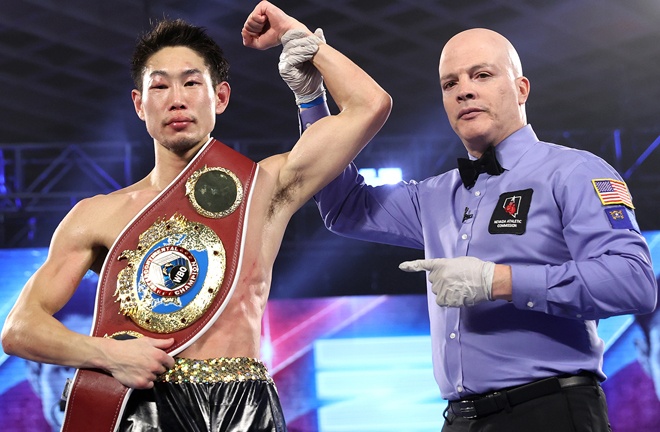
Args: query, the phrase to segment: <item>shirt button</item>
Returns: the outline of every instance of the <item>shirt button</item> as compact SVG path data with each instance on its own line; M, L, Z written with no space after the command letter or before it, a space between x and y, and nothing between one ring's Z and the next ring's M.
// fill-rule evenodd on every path
M466 240L468 237L468 235L466 234L462 234L461 238L464 240Z
M460 394L461 393L465 390L464 389L463 387L459 385L458 387L457 385L457 390Z
M306 123L305 125L305 129L309 128L310 127L312 123Z
M582 318L582 314L578 314L577 313L576 318Z
M532 301L528 301L530 302L527 302L527 306L530 308L534 307L534 303Z
M476 191L475 190L474 195L478 197L479 195L480 197L481 193L480 191Z
M452 334L451 332L449 336L450 338L451 339L455 339L456 337L456 335L453 331Z

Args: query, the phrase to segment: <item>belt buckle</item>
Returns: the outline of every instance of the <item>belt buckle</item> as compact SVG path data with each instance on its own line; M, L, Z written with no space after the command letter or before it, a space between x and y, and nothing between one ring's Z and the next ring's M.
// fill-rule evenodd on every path
M469 400L463 400L459 402L458 407L461 417L468 419L474 419L478 417L478 416L474 402Z

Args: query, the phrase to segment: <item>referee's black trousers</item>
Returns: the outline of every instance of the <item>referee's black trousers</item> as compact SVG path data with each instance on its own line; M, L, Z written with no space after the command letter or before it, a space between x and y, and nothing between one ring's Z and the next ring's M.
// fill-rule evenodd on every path
M508 406L498 412L475 418L454 415L449 408L445 413L445 423L441 432L612 432L609 424L605 394L598 383L592 385L563 388L558 392L537 398L512 406Z

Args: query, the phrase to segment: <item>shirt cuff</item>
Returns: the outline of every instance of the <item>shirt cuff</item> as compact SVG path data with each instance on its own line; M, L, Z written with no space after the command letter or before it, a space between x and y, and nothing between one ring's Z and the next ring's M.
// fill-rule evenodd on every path
M541 265L511 265L512 277L512 300L516 308L523 310L532 310L541 312L545 312L547 308L547 284L545 266Z
M322 118L330 115L329 109L326 101L324 100L321 104L299 111L299 121L300 131L301 135L310 125Z

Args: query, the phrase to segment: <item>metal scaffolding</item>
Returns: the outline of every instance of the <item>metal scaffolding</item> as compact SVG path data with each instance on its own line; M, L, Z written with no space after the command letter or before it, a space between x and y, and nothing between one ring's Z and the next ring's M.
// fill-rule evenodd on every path
M148 162L136 157L132 143L105 142L77 144L0 144L0 248L47 246L53 231L65 214L81 199L98 194L108 193L133 183L136 172L145 172L152 167L139 166ZM641 228L645 230L660 230L660 223L655 216L660 198L660 171L656 169L660 160L657 149L660 144L660 130L632 130L612 129L596 131L537 131L540 139L574 148L584 149L601 156L613 166L625 179L635 199L637 217ZM389 136L376 138L357 158L358 166L384 167L396 163L403 169L404 179L422 179L454 168L456 156L464 156L464 149L456 137ZM285 236L283 251L296 249L297 245L305 246L315 235L321 224L314 204L304 206L294 217ZM256 160L289 150L290 140L285 142L241 141L226 144Z
M52 230L65 214L81 199L98 194L111 192L131 183L132 146L124 143L64 144L59 143L47 144L36 144L23 143L0 145L0 238L0 247L7 248L18 247L47 246Z

